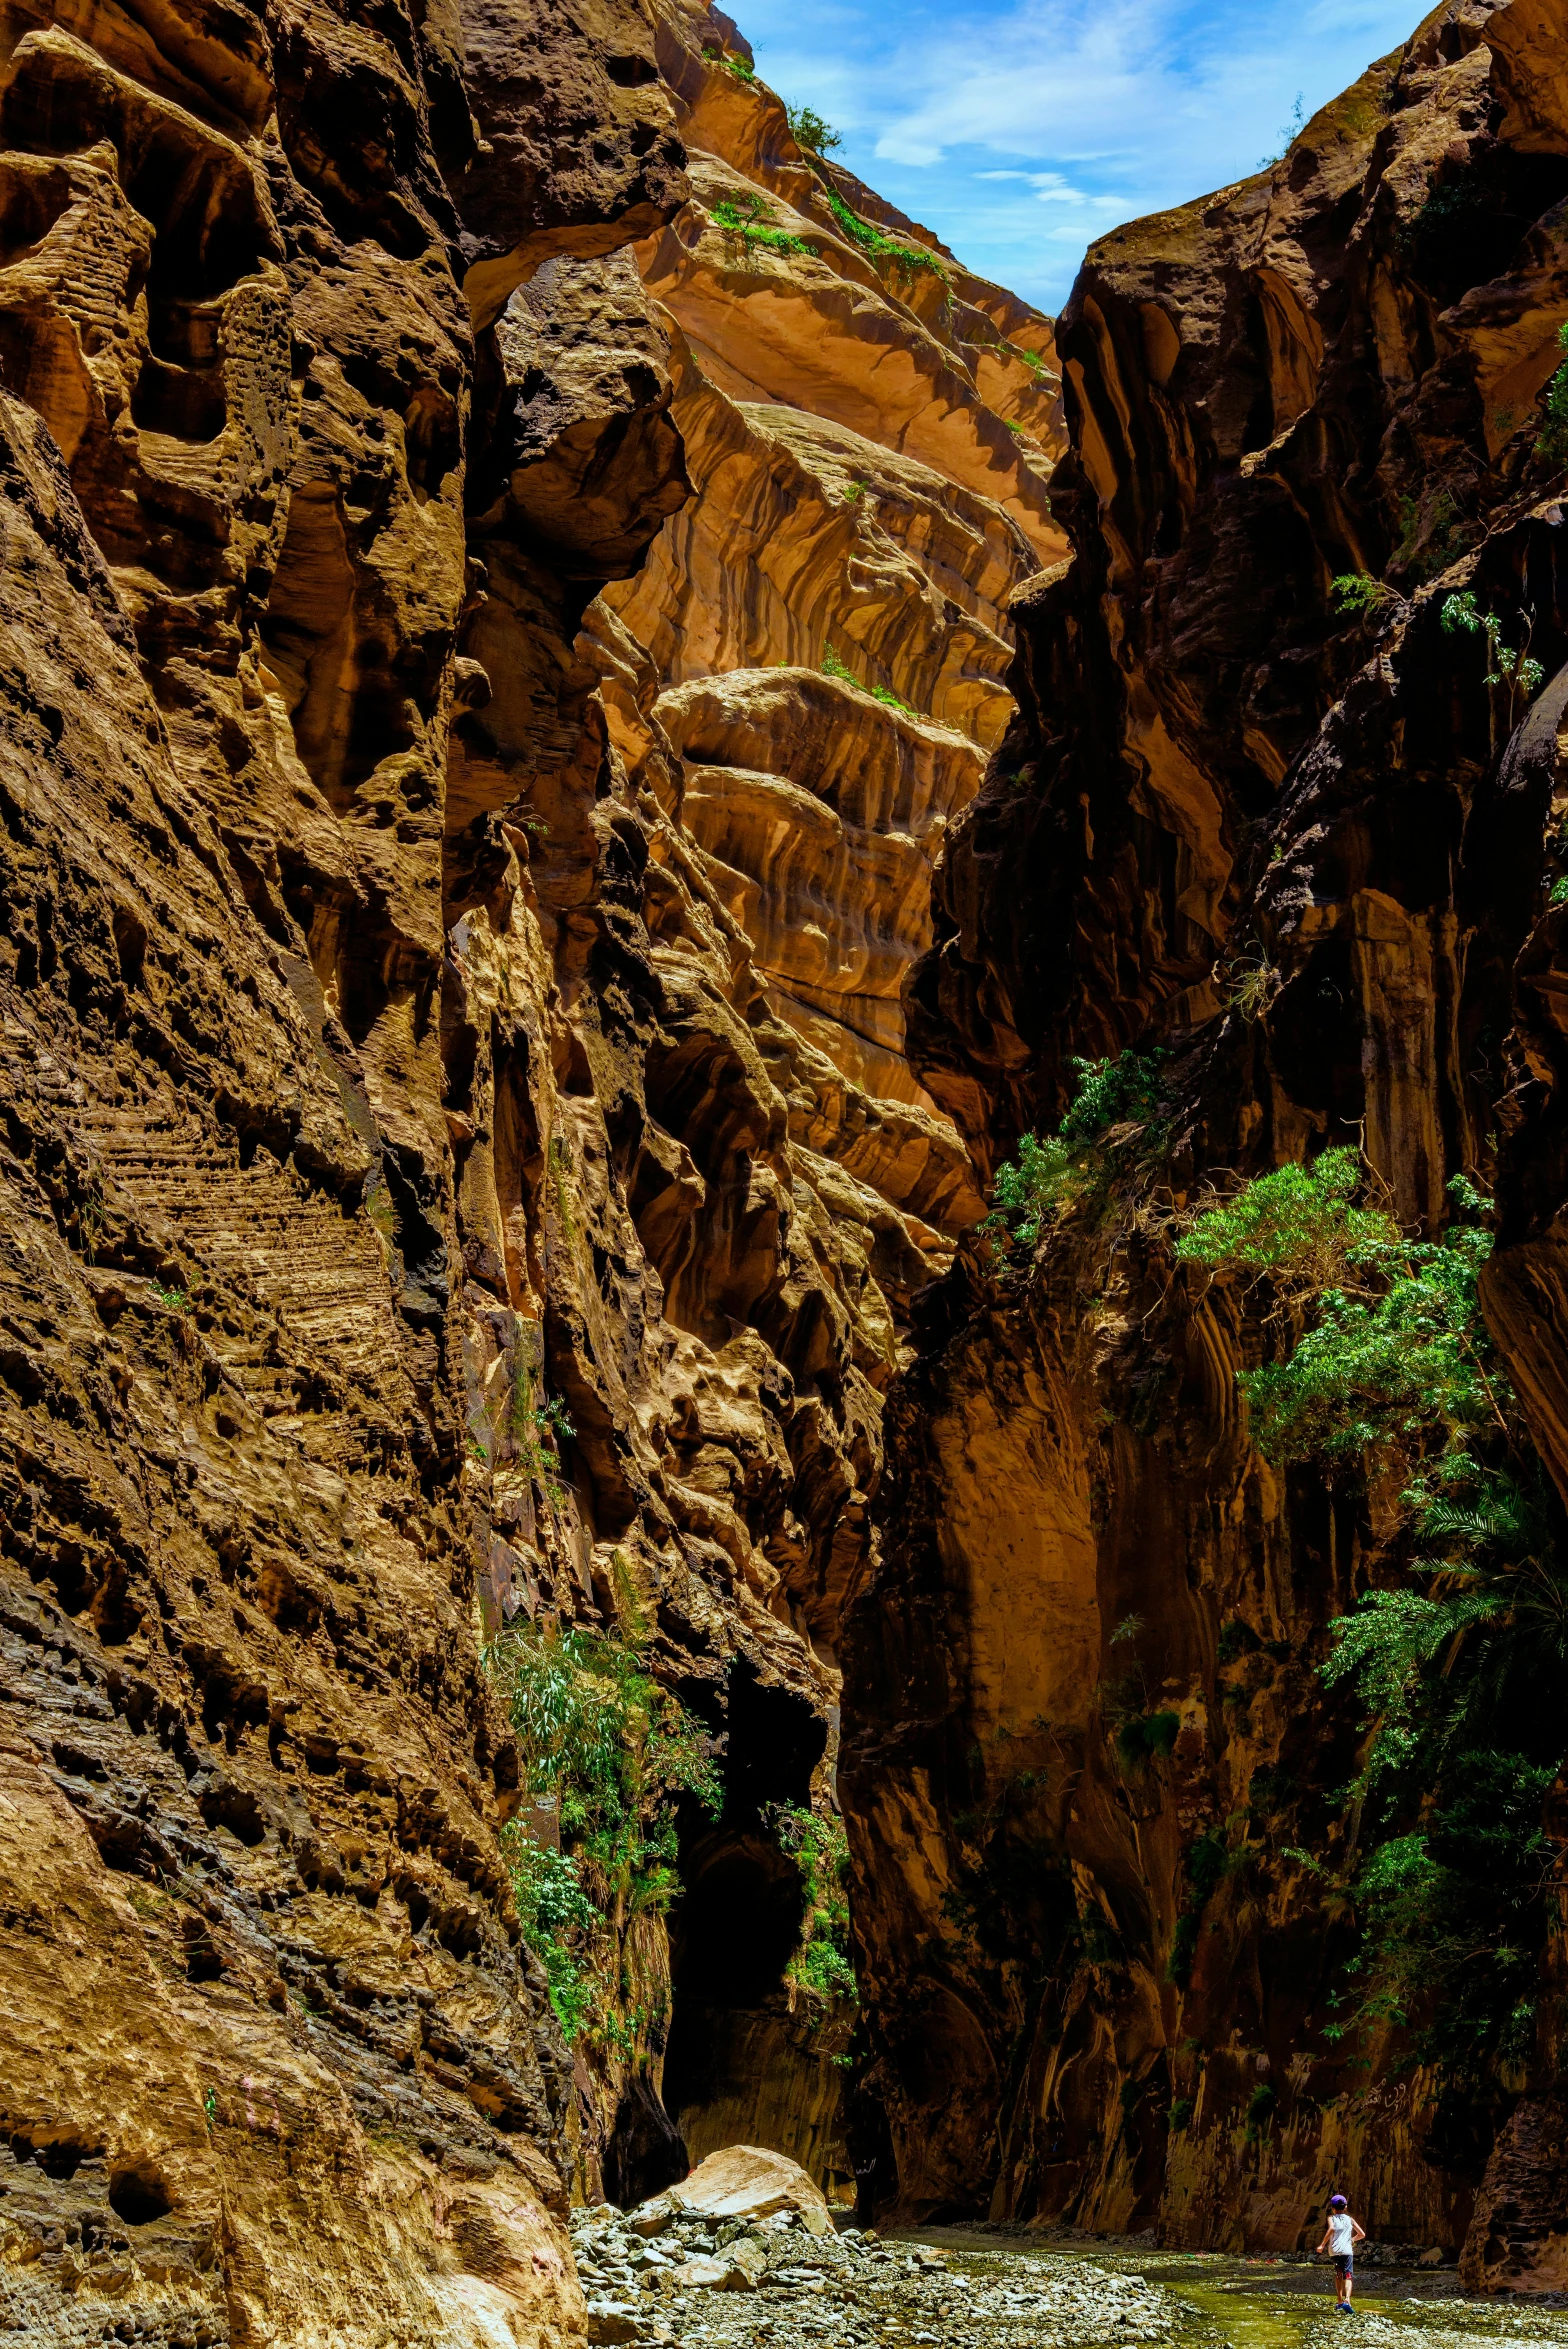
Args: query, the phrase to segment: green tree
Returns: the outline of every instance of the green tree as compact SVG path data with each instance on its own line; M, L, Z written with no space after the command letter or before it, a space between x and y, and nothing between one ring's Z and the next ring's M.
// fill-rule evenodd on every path
M823 157L839 150L843 143L841 135L826 122L822 115L809 105L796 106L786 105L786 113L790 130L798 146L808 153Z
M1016 1158L998 1167L987 1229L1006 1232L1023 1247L1034 1247L1047 1221L1099 1182L1124 1152L1113 1138L1123 1129L1123 1144L1157 1131L1163 1051L1141 1055L1125 1052L1113 1059L1071 1061L1076 1081L1073 1100L1055 1136L1021 1136Z
M1463 1177L1448 1186L1455 1221L1432 1242L1406 1236L1384 1208L1356 1204L1363 1175L1356 1152L1343 1150L1264 1176L1199 1215L1178 1246L1178 1258L1266 1285L1293 1340L1281 1358L1239 1374L1260 1448L1283 1465L1318 1459L1332 1472L1404 1469L1400 1509L1408 1565L1399 1584L1365 1591L1356 1607L1330 1624L1331 1651L1319 1668L1326 1686L1353 1686L1363 1707L1361 1768L1345 1794L1352 1851L1369 1831L1369 1848L1339 1875L1307 1853L1293 1853L1338 1901L1351 1898L1362 1945L1343 1970L1352 1989L1329 1993L1326 2035L1394 2027L1450 2079L1470 2084L1527 2055L1534 2027L1530 1985L1545 1935L1547 1859L1540 1805L1563 1757L1562 1691L1568 1671L1568 1585L1555 1506L1481 1310L1477 1280L1491 1248L1486 1199Z
M722 1784L704 1726L655 1683L628 1648L593 1631L526 1628L503 1633L486 1649L486 1662L516 1731L529 1794L555 1799L562 1849L541 1847L518 1821L509 1822L501 1838L525 1935L546 1970L556 2012L569 2039L608 2020L603 1994L610 1947L630 1916L666 1908L679 1886L675 1870L680 1804L687 1797L714 1816L722 1806Z

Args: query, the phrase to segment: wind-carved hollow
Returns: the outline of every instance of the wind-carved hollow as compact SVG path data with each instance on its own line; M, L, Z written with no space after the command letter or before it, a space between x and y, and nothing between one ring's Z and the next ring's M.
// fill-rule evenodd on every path
M432 243L433 227L410 205L404 190L421 182L421 127L405 87L368 64L319 50L308 33L290 30L278 41L275 52L280 128L293 167L345 244L372 239L398 260L417 260ZM340 127L346 119L356 123L357 136L345 140Z
M0 105L0 135L11 145L47 155L68 156L107 138L115 148L124 194L157 232L152 261L152 286L176 288L187 298L210 299L256 271L263 256L279 257L276 239L249 161L240 148L186 112L120 75L70 35L51 31L27 34L15 51L11 82Z
M361 605L362 578L351 558L340 505L334 492L305 488L293 496L286 537L261 628L270 666L288 712L298 755L313 780L339 813L347 812L356 789L384 759L410 747L417 730L406 683L391 664L385 635Z
M0 155L0 269L30 256L71 206L76 194L69 172L60 164L20 153Z
M463 432L454 369L442 369L434 381L421 375L423 360L411 359L406 346L393 364L389 353L358 351L345 353L340 361L344 378L371 406L390 418L402 417L405 468L411 489L421 503L438 493L463 460Z
M164 2184L149 2172L123 2171L111 2178L108 2197L111 2208L126 2224L139 2227L151 2224L168 2214L173 2209L173 2200Z
M440 492L462 459L462 426L455 403L437 386L425 385L416 392L404 414L407 473L412 490L422 502Z
M132 419L139 429L196 444L209 444L221 435L227 419L227 398L221 370L176 367L150 357L141 369L132 397Z

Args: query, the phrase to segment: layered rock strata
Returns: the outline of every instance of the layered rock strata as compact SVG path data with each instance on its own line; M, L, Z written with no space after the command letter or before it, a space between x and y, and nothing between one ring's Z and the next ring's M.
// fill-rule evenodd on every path
M913 1305L984 1204L957 1134L908 1072L901 1001L908 972L930 941L930 871L1006 720L1011 595L1064 545L1044 498L1056 393L1049 322L967 275L918 228L794 143L781 99L751 76L749 51L727 18L674 7L660 17L657 52L689 158L693 200L633 258L668 355L670 405L692 489L647 554L586 611L578 651L598 676L610 749L649 843L644 909L666 1010L642 1080L648 1123L626 1189L650 1271L648 1325L680 1332L681 1371L713 1399L683 1450L673 1516L682 1549L707 1536L741 1564L748 1605L783 1623L819 1727L687 1854L665 2094L694 2155L741 2136L780 2146L847 2187L851 2162L838 2115L850 2016L823 2013L784 1978L793 1877L761 1829L760 1803L805 1799L814 1734L832 1796L839 1618L869 1556L882 1401ZM563 263L511 304L533 414L585 435L617 368L636 277ZM652 1512L620 1548L650 1592L666 1588L671 1529ZM536 514L550 467L533 462L510 477ZM530 803L552 828L536 869L556 856L557 808L536 788ZM736 1323L766 1341L737 1378ZM490 708L461 730L466 750L493 724ZM731 1463L737 1405L753 1418Z
M5 1295L0 1394L8 2063L0 2087L0 2296L19 2338L216 2343L556 2342L584 2324L561 2221L569 2190L635 2195L682 2158L658 2096L673 1993L663 1922L626 1919L606 2037L566 2050L519 1928L496 1831L520 1797L518 1754L479 1658L498 1626L554 1616L618 1631L709 1725L728 1807L686 1868L762 1906L786 1869L762 1829L767 1805L831 1800L843 1597L869 1558L882 1403L911 1308L980 1204L963 1144L908 1071L899 990L930 938L929 869L1005 717L1008 594L1058 546L1043 498L1049 327L943 262L898 287L841 222L893 217L800 151L721 20L621 6L32 5L0 7L0 346L5 618L0 934ZM826 2053L810 2045L776 2109L834 2164ZM785 1939L745 2024L791 2045ZM749 188L802 243L759 247Z
M886 2140L882 2190L897 2207L1158 2226L1170 2241L1276 2248L1309 2242L1332 2184L1390 2241L1461 2244L1472 2284L1556 2283L1563 2235L1554 1921L1541 1962L1530 2053L1441 2080L1391 2031L1360 2047L1328 2032L1355 1940L1300 1847L1350 1871L1356 1705L1320 1681L1328 1620L1406 1565L1391 1493L1316 1469L1273 1470L1254 1449L1234 1378L1271 1344L1240 1288L1173 1261L1181 1215L1209 1191L1339 1141L1358 1142L1408 1228L1433 1233L1456 1172L1497 1190L1499 1242L1482 1290L1489 1321L1561 1488L1560 842L1565 651L1561 484L1539 403L1562 355L1568 22L1559 6L1445 4L1254 179L1096 244L1058 327L1071 447L1052 483L1073 556L1020 610L1019 713L938 869L938 936L907 996L912 1065L989 1170L1028 1129L1053 1130L1074 1090L1072 1059L1164 1050L1168 1128L1161 1162L1112 1211L1072 1214L1003 1266L979 1240L921 1310L919 1365L894 1388L882 1565L856 1596L848 1640L844 1769ZM1542 666L1534 707L1442 621L1448 598L1467 595ZM1170 1726L1157 1751L1117 1742L1128 1705ZM1338 575L1378 586L1358 614L1329 592Z

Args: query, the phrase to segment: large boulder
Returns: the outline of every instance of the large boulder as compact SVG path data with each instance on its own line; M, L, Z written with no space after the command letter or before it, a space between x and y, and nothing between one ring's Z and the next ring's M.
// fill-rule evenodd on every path
M711 2154L683 2181L640 2205L632 2221L641 2233L656 2234L681 2211L697 2212L717 2220L760 2218L787 2211L796 2212L807 2229L816 2234L831 2233L833 2225L825 2197L806 2171L789 2157L767 2149L736 2144Z

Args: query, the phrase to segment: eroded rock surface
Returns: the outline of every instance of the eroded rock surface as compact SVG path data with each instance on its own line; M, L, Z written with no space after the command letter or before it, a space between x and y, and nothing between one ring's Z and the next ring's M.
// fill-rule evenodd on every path
M518 1756L479 1659L498 1625L551 1615L621 1630L708 1725L723 1754L730 1809L688 1863L692 1884L793 1875L760 1831L767 1804L825 1799L836 1750L839 1619L870 1552L882 1405L913 1307L981 1203L965 1145L908 1069L900 988L931 940L930 869L1005 720L1010 595L1062 544L1044 499L1053 386L1049 324L943 261L889 276L832 210L930 242L793 146L779 101L725 66L726 19L623 5L39 5L0 6L0 606L5 624L0 833L0 1481L7 2059L0 2085L0 2306L22 2340L325 2344L559 2342L585 2324L562 2224L569 2190L639 2192L682 2166L659 2092L673 1993L664 1925L629 1919L616 1980L623 2029L568 2053L520 1931L496 1832L519 1798ZM733 2031L772 2032L814 2164L843 2167L832 2062L770 1979ZM748 243L753 195L803 247ZM544 1405L564 1405L575 1437L546 1446Z

